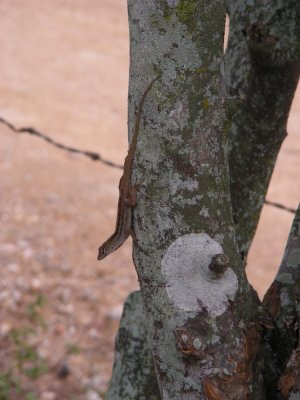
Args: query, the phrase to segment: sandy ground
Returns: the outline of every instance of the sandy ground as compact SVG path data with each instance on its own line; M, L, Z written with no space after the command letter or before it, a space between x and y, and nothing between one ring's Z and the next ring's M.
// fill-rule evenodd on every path
M8 372L20 381L19 394L15 383L7 399L73 400L78 399L99 400L107 388L113 357L113 343L126 294L138 287L136 275L131 260L131 240L100 264L96 261L97 247L114 229L120 171L56 149L37 138L13 133L0 125L0 163L1 167L0 200L1 219L0 242L1 279L0 285L0 386ZM98 152L106 158L121 164L126 153L128 61L128 34L126 5L124 0L26 0L1 0L0 5L0 114L18 126L33 126L65 144ZM249 259L248 276L261 297L273 278L281 258L293 215L266 205ZM300 91L298 91L289 121L288 136L281 151L268 195L268 199L296 208L300 198ZM36 358L20 357L16 332L22 338L22 342L36 350ZM48 371L35 379L28 377L28 367L39 369L38 361L46 363ZM62 376L67 367L71 371L65 379L58 379L57 370ZM69 357L62 358L67 350Z

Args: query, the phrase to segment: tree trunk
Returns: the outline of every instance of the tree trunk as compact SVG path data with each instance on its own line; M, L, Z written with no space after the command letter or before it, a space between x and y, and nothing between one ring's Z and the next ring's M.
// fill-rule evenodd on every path
M300 398L300 358L299 325L300 309L299 305L300 295L300 204L296 216L293 222L282 262L276 277L264 298L264 306L270 313L274 322L266 334L264 344L264 353L265 363L269 367L264 372L268 398L276 398L278 386L280 391L279 399Z
M129 103L129 133L135 121L134 111L146 86L156 75L160 76L146 99L135 160L133 180L139 187L134 215L134 229L136 237L134 260L140 283L142 297L135 293L127 301L117 341L117 353L108 400L175 399L275 399L265 396L263 380L263 359L256 357L260 342L267 353L265 333L273 324L244 275L244 261L252 240L276 157L284 136L286 120L299 73L299 47L287 45L297 33L295 21L299 15L299 6L294 2L260 2L259 7L246 2L229 2L227 6L231 21L231 29L226 57L225 78L230 93L240 97L238 101L226 98L220 71L223 48L225 6L223 1L175 0L129 0L129 15L131 51ZM288 34L282 35L284 20L289 20ZM160 396L151 364L152 355L160 392ZM278 373L272 382L273 388L279 380ZM270 111L265 109L271 98Z
M225 77L228 93L236 98L237 107L234 112L230 134L230 155L229 159L230 169L232 204L239 247L243 258L245 259L253 239L267 190L281 144L286 136L286 126L290 108L299 77L299 50L300 24L295 22L300 20L299 2L289 0L275 1L266 0L262 1L234 1L228 1L228 12L230 19L230 30L227 50L225 56Z
M140 292L136 291L131 293L125 301L124 308L118 335L116 339L115 356L114 371L107 396L108 399L126 399L155 400L160 399L159 389L157 383L150 347L147 338L147 325L144 316L143 306Z

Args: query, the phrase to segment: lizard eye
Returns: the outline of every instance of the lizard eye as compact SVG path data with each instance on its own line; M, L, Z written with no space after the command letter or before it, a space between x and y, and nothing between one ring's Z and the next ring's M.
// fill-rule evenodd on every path
M104 247L101 251L101 255L106 255L106 250Z

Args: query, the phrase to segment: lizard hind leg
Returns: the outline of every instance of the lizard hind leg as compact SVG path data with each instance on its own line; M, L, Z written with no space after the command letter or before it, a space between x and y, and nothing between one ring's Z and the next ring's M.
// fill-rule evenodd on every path
M131 227L130 232L130 234L132 238L134 244L140 251L144 251L143 250L140 245L138 241L137 237L133 229Z

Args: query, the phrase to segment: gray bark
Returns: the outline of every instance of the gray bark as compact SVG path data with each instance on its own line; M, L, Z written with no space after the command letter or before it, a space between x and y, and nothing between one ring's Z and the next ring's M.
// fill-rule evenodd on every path
M230 132L230 155L229 159L231 182L232 205L239 247L244 259L246 257L255 232L269 183L280 147L286 136L286 125L291 104L298 80L300 68L299 59L300 23L300 1L290 0L236 1L228 1L228 11L230 18L230 31L228 45L225 57L225 78L228 91L231 96L235 96L238 105L233 116Z
M123 313L119 330L116 340L115 353L115 360L113 370L114 371L107 396L108 399L124 399L155 400L160 399L159 389L157 383L150 347L147 338L147 329L140 292L137 291L130 294L125 302Z
M289 399L292 394L300 396L300 359L299 355L300 349L299 334L300 302L300 205L293 222L285 251L281 265L274 281L265 296L264 301L264 306L270 313L275 324L270 326L264 342L265 352L265 362L269 367L265 377L269 398ZM278 394L277 386L280 390Z
M129 6L131 57L129 104L129 133L134 122L134 110L147 83L159 73L160 77L146 102L135 165L135 181L140 184L134 221L138 245L134 250L134 259L141 286L146 318L139 302L133 310L142 336L133 338L143 354L153 353L161 397L150 374L136 374L134 390L125 393L121 383L131 362L133 346L123 348L124 356L121 363L116 359L109 400L138 400L151 378L153 383L153 399L239 399L254 398L260 400L265 398L262 380L263 361L255 358L260 338L267 326L272 325L262 309L256 295L246 281L239 251L246 255L252 240L276 157L285 133L286 120L299 72L297 63L299 47L288 45L288 41L295 37L297 26L292 23L287 34L282 32L282 21L296 21L299 10L295 2L290 2L285 9L282 2L264 2L259 13L252 2L234 2L228 5L231 21L231 31L226 59L226 82L231 94L239 97L238 112L234 113L231 128L228 120L232 113L231 100L226 99L219 73L225 12L222 1L152 1L138 2L131 0ZM219 252L229 254L231 264L224 274L218 275L209 269L210 260ZM262 21L263 33L257 34L257 21ZM138 357L134 360L139 366L147 365L151 357L145 363ZM229 134L230 149L229 165L226 138ZM146 331L150 331L150 342L146 338ZM127 333L134 328L127 324ZM274 44L273 36L281 38Z
M209 3L196 1L167 2L163 1L129 2L131 50L130 97L132 104L137 104L142 93L148 82L157 74L161 75L146 101L140 133L140 142L135 164L135 182L141 182L135 210L134 227L138 242L134 252L134 259L139 278L150 337L150 342L159 384L163 399L202 399L214 392L230 393L235 390L237 400L248 393L252 377L251 366L255 353L248 354L246 350L248 341L255 335L251 320L257 299L246 281L235 240L232 216L227 158L225 98L219 71L222 54L225 13L223 2L219 0ZM222 275L215 272L213 266L209 267L212 257L225 252L231 260L227 269ZM243 296L249 297L249 307L240 313L232 305L235 300L237 305ZM236 362L243 365L240 371L236 370ZM130 110L131 117L135 107Z

